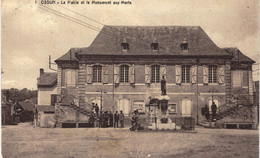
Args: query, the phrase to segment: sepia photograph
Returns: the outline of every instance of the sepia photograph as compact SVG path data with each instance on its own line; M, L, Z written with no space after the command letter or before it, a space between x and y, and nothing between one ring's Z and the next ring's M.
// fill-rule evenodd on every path
M156 158L259 158L259 55L260 51L259 22L259 0L253 0L131 0L1 0L1 7L1 157L8 158Z

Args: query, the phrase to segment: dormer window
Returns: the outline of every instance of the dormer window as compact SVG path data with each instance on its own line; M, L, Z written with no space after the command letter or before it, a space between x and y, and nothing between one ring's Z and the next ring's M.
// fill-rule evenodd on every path
M157 41L156 38L154 38L152 43L151 44L151 49L154 51L158 51L159 50L159 46Z
M121 44L121 50L124 51L125 51L129 50L129 45L125 37L123 41Z
M182 51L186 51L187 52L189 48L188 47L188 43L185 37L183 41L180 45L180 46L182 50Z

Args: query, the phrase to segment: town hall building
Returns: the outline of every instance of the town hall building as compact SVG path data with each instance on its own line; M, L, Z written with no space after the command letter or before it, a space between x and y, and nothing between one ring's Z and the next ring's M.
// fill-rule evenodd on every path
M195 118L197 123L205 119L202 115L201 110L206 105L211 106L214 101L218 108L226 104L228 100L232 99L234 90L242 90L249 99L253 95L252 72L252 65L254 61L243 54L236 48L219 48L210 38L201 27L197 26L104 26L91 45L85 48L72 48L65 54L55 61L58 65L57 82L57 92L59 105L54 113L58 115L57 127L64 122L72 121L80 122L87 119L87 112L90 111L93 104L97 104L102 111L111 111L113 112L122 110L126 117L130 116L135 109L139 109L139 112L146 113L146 105L161 95L161 85L160 83L163 76L166 80L166 90L169 97L169 114L176 117L183 116L190 116ZM74 112L73 108L66 106L72 103L80 107L80 112Z

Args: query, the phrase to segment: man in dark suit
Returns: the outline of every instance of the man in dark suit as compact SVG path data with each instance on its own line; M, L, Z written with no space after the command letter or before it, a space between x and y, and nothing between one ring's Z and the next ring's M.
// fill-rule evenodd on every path
M217 106L216 105L214 101L211 107L212 113L212 121L215 121L216 117Z
M109 111L109 127L113 127L113 115L111 111Z
M118 111L116 111L115 115L114 113L114 118L115 122L114 123L114 127L118 127L118 123L119 117Z

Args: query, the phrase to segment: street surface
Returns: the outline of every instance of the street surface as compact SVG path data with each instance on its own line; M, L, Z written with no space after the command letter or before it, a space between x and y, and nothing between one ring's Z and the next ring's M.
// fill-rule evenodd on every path
M5 158L11 158L15 157L20 158L75 158L102 157L121 158L125 157L130 158L147 157L156 158L188 157L201 158L224 158L228 157L249 158L257 158L259 154L258 148L259 140L258 130L240 130L214 129L196 128L197 133L184 133L162 132L131 132L126 128L122 129L106 128L107 129L91 128L70 128L55 128L51 129L43 128L34 128L28 123L23 123L16 126L2 126L2 156Z

